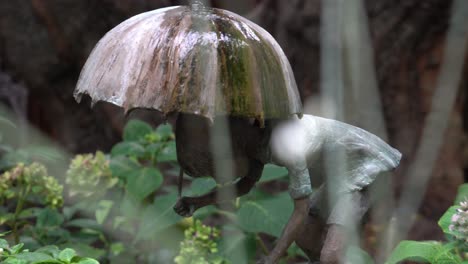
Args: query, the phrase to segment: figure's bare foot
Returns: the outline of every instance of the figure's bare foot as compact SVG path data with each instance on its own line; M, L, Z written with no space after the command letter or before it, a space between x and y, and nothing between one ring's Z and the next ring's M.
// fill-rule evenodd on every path
M195 205L191 203L190 204L189 197L183 197L179 199L176 204L173 208L175 212L181 216L186 217L191 217L193 214L195 210Z

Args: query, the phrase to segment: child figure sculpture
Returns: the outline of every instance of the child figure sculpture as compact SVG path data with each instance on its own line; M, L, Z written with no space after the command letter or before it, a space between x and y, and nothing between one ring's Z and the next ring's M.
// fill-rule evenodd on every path
M255 125L245 119L230 117L228 119L232 149L232 155L228 158L232 160L235 175L241 177L235 185L238 195L246 194L260 178L264 164L271 163L288 168L290 181L289 190L294 202L294 211L270 255L264 258L260 263L276 263L294 240L307 253L311 261L318 260L322 263L339 263L346 243L346 221L353 219L358 222L369 206L365 190L379 175L392 170L398 166L402 154L376 136L362 129L337 121L305 114L301 119L293 119L281 122L272 121L266 122L264 128ZM210 175L219 178L215 173L212 154L209 149L210 144L209 123L201 118L181 113L176 124L176 134L178 158L182 168L186 173L194 177ZM174 208L176 212L184 216L190 216L197 208L216 203L217 189L201 197L182 197Z

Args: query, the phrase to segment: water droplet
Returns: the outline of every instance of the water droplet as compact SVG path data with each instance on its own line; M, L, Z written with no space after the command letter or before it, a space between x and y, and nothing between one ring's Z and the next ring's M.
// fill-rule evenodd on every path
M75 90L75 92L73 94L74 97L77 102L80 103L82 99L82 93Z

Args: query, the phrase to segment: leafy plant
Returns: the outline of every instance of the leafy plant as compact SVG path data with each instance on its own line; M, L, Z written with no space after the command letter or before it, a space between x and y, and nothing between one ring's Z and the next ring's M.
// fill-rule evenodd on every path
M74 263L79 264L100 264L97 260L90 258L82 257L78 256L75 250L70 248L66 248L62 250L55 246L48 246L40 248L34 251L30 251L24 248L24 244L22 243L10 247L7 241L3 239L0 239L0 263L5 264L50 264L54 263L61 264L70 264Z
M124 129L123 141L115 145L108 155L101 153L76 155L71 161L63 187L73 202L62 207L63 198L57 198L59 187L63 189L54 178L48 175L43 164L36 162L30 163L35 152L53 161L57 155L45 155L46 151L23 151L24 164L17 164L0 179L0 200L9 201L8 206L0 209L5 212L0 219L11 227L17 244L24 243L24 247L34 251L19 251L14 254L5 248L4 252L10 253L8 261L17 261L21 258L32 258L51 246L55 250L45 252L51 263L69 263L56 257L61 254L58 248L74 248L78 254L112 263L130 263L135 262L166 263L174 260L177 245L182 245L176 261L180 263L241 263L254 259L259 249L268 254L264 241L265 237L270 241L279 235L292 210L292 203L287 192L281 191L271 194L256 188L247 195L234 201L229 211L211 206L199 210L194 214L196 219L223 217L223 229L219 230L201 224L198 219L187 225L191 220L184 220L171 209L177 200L176 188L165 183L170 181L167 176L177 176L178 168L174 136L170 125L163 125L155 129L140 121L130 121ZM197 178L186 191L191 196L202 195L218 185L212 178ZM259 185L276 180L285 181L288 172L283 168L267 164ZM289 251L292 258L301 253L297 246ZM20 206L17 213L11 212L11 205ZM24 175L39 175L32 180ZM81 261L81 258L72 257L71 261ZM25 192L29 198L21 198ZM188 262L191 258L199 262Z
M144 122L133 120L126 125L124 130L123 141L114 146L109 155L99 152L95 154L77 155L72 161L68 171L66 183L73 197L80 201L66 210L70 220L68 224L85 230L91 230L99 235L99 241L105 245L111 263L125 257L131 262L136 261L159 262L159 256L153 256L158 252L155 248L161 233L174 230L175 226L181 219L172 209L177 199L175 190L163 187L163 174L159 167L164 163L166 168L177 168L174 135L169 125L160 126L155 130ZM106 239L104 233L116 233L125 238L120 241L114 241ZM182 232L177 230L181 235L172 237L178 238L182 236ZM82 218L74 218L75 214Z
M25 223L21 220L30 212L25 210L27 205L36 203L53 208L60 207L63 203L63 195L62 197L63 186L57 182L55 178L48 175L47 170L43 165L36 163L26 166L20 163L14 168L6 172L0 176L0 204L4 204L9 200L15 200L16 205L13 213L7 213L0 218L0 223L10 226L16 243L19 241L19 234L18 229Z
M386 264L392 264L407 260L425 263L435 263L468 264L468 184L460 185L455 205L449 208L439 221L439 225L446 235L448 242L444 243L436 241L402 241L394 250Z

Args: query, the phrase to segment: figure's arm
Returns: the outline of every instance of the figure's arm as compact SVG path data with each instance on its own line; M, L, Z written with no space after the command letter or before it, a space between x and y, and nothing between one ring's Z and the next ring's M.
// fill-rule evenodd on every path
M231 188L235 188L237 196L241 196L246 194L252 189L255 184L261 177L264 165L260 162L256 160L251 160L250 162L249 171L248 175L242 178L233 186L225 186L220 188L216 188L204 195L195 197L184 197L180 198L176 205L174 206L174 210L180 215L186 217L190 217L193 213L193 212L202 207L225 201L220 200L218 193L222 193L226 191L230 191Z
M309 201L308 197L298 199L294 200L294 210L289 220L275 246L266 259L265 263L272 264L277 263L280 258L284 255L289 247L299 234L299 228L305 220L307 216L309 205L308 207Z
M290 181L289 188L290 195L294 200L294 210L274 248L265 260L265 263L277 263L280 258L284 255L289 247L299 234L300 228L308 215L309 207L309 197L312 192L309 173L305 162L300 163L296 163L294 167L288 168Z

